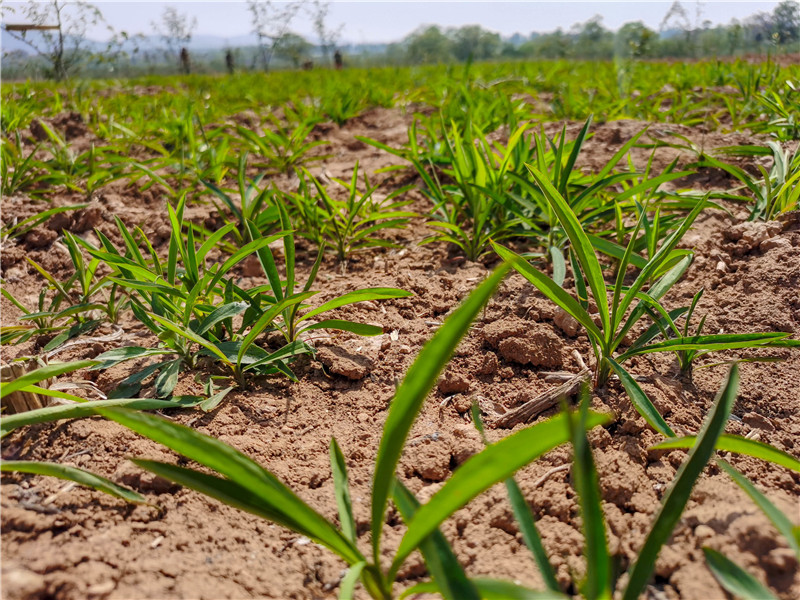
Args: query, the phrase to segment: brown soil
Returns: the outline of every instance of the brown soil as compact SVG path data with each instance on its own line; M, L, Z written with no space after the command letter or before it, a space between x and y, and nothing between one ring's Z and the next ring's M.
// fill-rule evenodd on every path
M18 475L2 476L2 582L5 598L334 598L346 565L310 540L139 471L125 457L174 460L172 453L112 423L96 418L34 427L12 434L3 444L3 458L45 459L87 468L139 490L161 508L135 506L55 480ZM381 429L395 386L447 313L485 277L491 264L468 263L442 245L416 245L428 233L420 219L394 237L403 249L367 252L351 260L345 275L332 259L325 262L318 281L318 301L363 286L393 286L413 291L414 297L341 309L340 316L383 325L385 334L368 340L340 334L318 340L319 355L297 367L298 383L276 378L257 381L248 392L231 393L214 412L178 411L168 416L231 444L266 466L327 518L337 518L327 445L334 436L346 454L360 542L368 548L370 480ZM478 400L488 421L556 384L545 382L543 372L558 369L577 372L573 349L590 362L589 341L517 274L505 281L460 348L413 428L398 474L423 502L482 444L467 416L471 400ZM795 217L767 226L749 225L719 211L705 213L682 243L697 250L694 265L665 301L669 307L685 305L702 286L706 289L698 313L707 315L707 332L784 331L800 335L800 225ZM678 527L660 555L648 598L725 598L703 561L701 546L718 549L787 599L800 597L800 574L793 554L760 511L726 475L711 465L698 483ZM595 394L593 408L614 412L615 422L590 434L603 494L611 548L624 570L635 557L662 496L686 454L680 450L662 454L647 449L659 439L638 416L618 384ZM86 209L35 230L22 241L3 246L2 275L10 292L32 307L43 284L25 258L30 257L61 277L68 272L70 258L56 236L62 227L93 238L92 227L115 236L114 215L141 228L162 249L167 240L164 203L154 187L146 193L117 183L98 193ZM495 487L455 514L442 528L469 574L511 579L541 589L542 581L521 538L503 488ZM800 353L776 350L783 362L742 364L741 390L728 431L754 436L800 458ZM568 467L572 452L561 446L518 473L517 480L537 517L545 544L564 589L585 571L577 505ZM694 433L700 426L726 371L723 366L697 370L691 382L679 379L672 355L633 361L632 371L647 378L642 385L672 427ZM349 175L356 160L370 173L399 160L353 139L354 134L375 137L387 144L403 144L410 117L395 111L374 110L341 129L331 124L318 131L332 157L312 168L338 177ZM731 456L729 460L797 524L800 475L750 458ZM584 154L587 168L602 163L643 123L613 122L598 126ZM139 325L126 320L120 340L79 346L59 355L59 360L91 357L115 347L153 342ZM3 199L3 218L28 216L39 208L26 197ZM407 587L426 575L421 557L415 553L401 571L399 587ZM405 530L398 516L390 514L384 537L387 560ZM122 365L96 377L97 386L109 392L130 370ZM715 173L685 184L702 190L731 184ZM4 359L38 352L38 342L3 348ZM716 133L693 137L708 147L742 142ZM193 220L213 219L210 206L196 203L186 215ZM3 297L2 325L13 324L20 312ZM179 393L202 393L190 373L179 384ZM656 164L666 165L677 153L665 148ZM82 199L62 193L53 202L66 205ZM493 441L509 434L507 429L488 432ZM417 209L426 209L421 194L413 193ZM650 154L636 150L637 162Z

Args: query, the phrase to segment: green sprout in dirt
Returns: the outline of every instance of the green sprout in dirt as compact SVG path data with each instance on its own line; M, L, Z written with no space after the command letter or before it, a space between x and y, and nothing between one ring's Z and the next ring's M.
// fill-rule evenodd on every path
M305 169L298 172L300 183L298 194L283 194L303 224L305 235L319 244L326 244L333 248L340 263L344 265L351 255L361 250L377 247L394 248L399 246L375 234L389 230L405 228L408 220L416 214L403 209L411 202L400 198L410 190L412 186L400 187L384 197L377 192L380 184L371 185L365 171L363 178L363 193L358 188L359 162L355 163L350 183L334 178L334 182L343 188L347 194L345 199L338 199L335 194L331 194L321 182ZM312 182L316 192L315 196L308 186L308 181Z
M767 221L775 219L778 215L796 209L800 198L800 150L791 153L783 149L778 142L767 142L773 158L773 165L769 172L761 165L756 165L761 175L760 180L741 168L711 157L706 157L700 166L708 166L721 169L739 181L743 185L735 194L718 194L718 197L735 200L751 204L750 221L760 220ZM751 196L744 196L737 192L748 190Z
M329 319L317 320L319 316L341 307L367 301L409 297L412 293L395 288L368 288L351 291L330 300L315 308L310 308L303 302L317 293L311 289L315 282L324 254L324 242L319 248L316 259L302 288L296 278L296 252L294 236L290 234L283 237L285 269L285 280L281 279L273 254L268 245L261 247L256 252L263 270L269 281L268 292L281 308L280 319L273 315L273 322L267 322L263 315L259 321L282 333L288 344L296 344L304 334L314 330L324 329L341 330L365 336L380 335L383 331L382 327L339 319ZM292 229L292 220L282 203L278 204L282 228L288 232ZM254 224L249 223L250 233L255 241L262 238Z
M578 499L584 536L584 553L588 567L584 580L574 582L582 597L593 600L610 599L618 594L625 600L635 600L644 592L654 570L659 553L680 521L694 487L717 450L738 452L782 465L796 471L800 470L800 461L766 444L723 433L736 400L739 382L738 366L734 363L720 389L698 435L693 437L668 440L655 448L689 448L689 454L666 491L645 539L624 579L614 572L612 556L609 551L599 478L586 432L591 398L587 385L582 390L580 408L577 414L566 413L573 451L572 480ZM561 590L555 578L553 568L545 551L532 513L513 478L508 478L506 484L513 511L526 544L531 551L550 595L560 595ZM737 597L774 598L755 578L717 552L704 547L708 566L722 585ZM786 539L792 550L800 557L800 538L796 527L750 482L726 461L717 457L716 462L754 501ZM438 580L413 586L407 593L445 592ZM473 407L476 427L483 433L479 410ZM507 593L506 597L531 597Z
M409 433L426 397L469 327L504 276L506 269L502 268L490 276L452 315L421 352L399 388L389 411L376 461L371 504L372 551L365 555L359 547L349 492L345 454L334 439L330 446L331 463L339 512L339 526L324 517L303 501L266 469L231 447L215 439L162 418L134 411L101 409L97 412L184 455L211 470L202 472L191 468L152 460L134 459L137 465L159 475L304 535L330 550L347 563L348 571L340 586L340 598L351 598L359 582L372 598L384 600L394 597L393 588L399 569L414 550L420 549L440 592L448 599L476 600L499 589L530 593L510 583L488 579L469 579L459 565L449 544L438 530L439 526L455 512L481 493L554 447L569 441L569 415L560 415L514 434L470 458L426 504L420 505L410 492L396 479L395 472ZM381 534L390 497L408 524L408 528L388 568L381 564ZM585 413L580 427L591 428L608 420L602 415Z
M110 351L97 358L103 362L97 368L108 368L123 361L154 356L165 356L165 360L148 366L125 379L117 393L127 395L137 394L143 381L155 375L155 391L157 398L172 395L182 369L196 369L200 357L206 356L224 366L237 385L246 386L246 374L265 375L280 373L295 378L287 363L298 355L312 352L313 348L300 338L302 333L320 329L346 330L361 335L376 335L383 332L382 328L340 319L311 320L330 310L362 301L403 297L410 293L392 288L374 288L350 292L308 311L303 303L317 292L311 291L321 259L320 254L303 289L297 290L293 233L287 229L265 238L251 220L245 222L251 240L221 263L208 265L208 253L236 227L232 222L215 232L198 247L191 226L184 235L185 194L175 209L167 205L172 231L166 262L162 261L140 229L136 229L138 242L120 219L116 224L125 243L125 253L121 254L110 240L100 233L103 250L89 250L92 256L106 263L113 271L109 280L132 292L131 305L134 314L161 342L156 348L128 347ZM239 262L256 253L270 283L246 290L238 286L227 275ZM282 330L287 344L276 351L268 352L256 344L258 338L272 330ZM286 280L282 280L269 245L283 238ZM292 227L287 214L282 208L281 225ZM146 246L148 257L140 251L139 243Z
M233 199L227 190L220 187L212 181L202 180L206 187L223 203L223 207L217 207L218 211L227 224L233 223L235 227L231 232L235 242L239 247L252 240L247 225L248 221L255 224L259 232L265 233L276 225L280 221L277 207L272 203L275 193L274 189L267 186L259 187L264 175L262 174L251 180L246 178L247 152L239 157L237 173L237 189L239 196L238 203Z
M325 141L307 141L315 123L309 119L285 125L276 117L270 114L267 118L269 123L264 126L261 135L245 127L238 126L237 131L244 145L258 156L266 160L253 166L271 169L277 172L290 174L293 168L312 161L323 160L326 156L314 156L309 154L314 148L324 145Z
M577 300L554 281L507 248L494 244L495 250L540 291L582 325L588 336L595 358L594 386L603 387L613 372L618 376L635 407L651 427L667 436L674 436L673 432L622 363L634 356L652 352L694 350L711 351L780 344L790 334L782 333L745 334L740 336L718 335L674 338L657 344L648 343L660 332L657 326L651 327L635 339L625 352L618 349L639 320L653 310L665 320L674 318L686 311L681 309L669 314L659 301L683 275L692 262L693 254L672 254L675 248L705 205L703 200L699 201L683 221L639 271L632 284L625 284L635 242L646 211L642 211L638 224L619 263L609 303L609 288L595 250L572 209L544 175L530 166L531 173L551 204L570 242L571 261L577 294ZM589 291L596 307L598 325L589 310ZM661 275L651 284L657 274Z

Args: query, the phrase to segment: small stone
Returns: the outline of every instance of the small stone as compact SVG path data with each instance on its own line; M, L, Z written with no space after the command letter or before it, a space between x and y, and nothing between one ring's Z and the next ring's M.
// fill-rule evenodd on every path
M732 241L737 241L746 252L758 246L765 241L775 236L781 232L782 228L782 224L776 221L772 221L764 223L746 222L738 223L725 232L725 237Z
M96 584L88 587L86 591L88 596L105 596L113 592L116 587L116 582L112 580L108 580L108 581L101 583Z
M336 346L326 346L319 349L316 357L322 364L326 366L331 373L343 376L353 380L360 380L367 376L371 371L374 366L372 361L369 359Z
M487 352L481 364L476 371L476 374L486 376L495 374L499 368L499 362L497 356L494 352Z
M25 239L26 245L31 248L43 248L49 246L57 239L58 235L55 231L48 229L37 228L28 233Z
M723 261L718 261L715 268L717 272L724 274L729 272L729 269L727 264Z
M462 414L468 412L470 409L472 404L469 396L462 394L457 394L452 397L452 403L456 411Z
M361 424L367 423L370 419L369 413L361 412L357 414L357 419Z
M765 564L770 566L782 573L790 573L795 572L798 566L798 562L796 557L790 549L781 547L782 548L776 548L769 552L764 559Z
M461 393L468 392L470 388L470 383L468 378L463 374L447 370L438 382L438 388L441 393L446 395L456 393Z
M560 368L563 364L562 349L563 341L547 327L537 327L531 324L525 337L515 337L504 339L499 343L498 348L501 355L505 360L525 365L529 364L546 368Z
M786 251L792 248L791 242L787 239L779 236L776 236L765 240L761 243L759 247L762 252L767 252L774 249L778 249Z
M710 527L702 524L695 527L694 531L695 537L699 540L703 541L709 539L715 535L715 531Z
M769 419L757 413L750 412L743 415L742 420L745 424L752 428L770 432L774 431L775 427Z
M553 319L555 324L569 337L575 337L580 329L580 325L578 321L561 308L557 308Z

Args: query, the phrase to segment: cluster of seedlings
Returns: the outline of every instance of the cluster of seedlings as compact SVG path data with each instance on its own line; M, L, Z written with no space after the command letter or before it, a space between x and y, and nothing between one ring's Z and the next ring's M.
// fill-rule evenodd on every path
M580 504L587 572L572 588L587 598L640 597L704 467L714 462L757 504L800 560L799 528L716 450L750 455L800 473L799 460L765 443L724 432L738 394L739 370L734 359L702 427L695 435L679 435L647 395L629 366L632 358L673 352L686 379L708 353L800 346L787 332L709 333L695 314L703 289L685 306L669 307L662 301L691 268L695 255L680 242L704 211L725 211L736 204L748 206L749 220L768 228L774 219L798 209L800 154L785 143L799 138L795 74L771 65L701 64L688 69L660 64L641 69L641 78L606 87L606 64L495 65L502 78L486 82L478 65L462 73L433 69L342 73L317 82L311 74L271 75L269 86L254 86L251 76L236 77L225 84L197 77L186 78L187 96L114 92L97 97L97 84L82 83L62 94L27 84L3 88L2 196L45 200L57 188L90 202L102 188L120 180L166 199L164 244L121 218L90 236L62 230L55 235L68 251L72 273L64 279L27 257L44 284L36 306L28 306L3 286L2 295L22 313L0 331L2 346L38 344L41 357L50 357L130 315L149 335L150 345L124 345L88 360L43 364L1 384L4 403L21 394L55 398L54 405L1 416L2 436L32 424L99 415L116 422L190 459L176 464L134 458L139 467L306 536L339 556L349 566L338 593L349 599L359 584L372 598L391 599L400 569L413 551L421 551L430 577L402 593L433 592L451 599L565 597L514 473L562 443L573 446L572 480ZM318 273L329 254L343 274L359 252L398 246L389 234L423 219L431 232L423 243L445 246L468 260L499 265L444 321L407 371L389 407L375 461L370 502L370 549L365 553L354 521L345 456L334 438L329 445L339 521L327 520L264 467L223 442L146 410L215 410L230 392L272 378L297 379L292 366L316 352L315 337L331 329L367 337L385 333L380 325L341 318L341 307L408 298L412 292L388 287L357 288L319 303L312 298L326 285ZM588 366L561 391L580 391L580 406L519 430L468 458L424 505L395 476L413 424L459 344L505 277L514 269L558 307L563 325L586 334L592 351ZM664 439L656 448L687 448L689 453L667 490L636 559L625 574L615 572L607 540L597 472L587 432L614 419L589 409L590 389L601 395L611 380L619 380L636 412ZM478 495L504 481L517 524L547 587L541 594L510 581L467 577L439 526ZM319 127L327 120L342 125L374 105L417 108L402 148L363 136L354 141L393 155L400 162L372 175L355 163L347 181L312 172L312 165L327 158ZM768 135L769 142L706 149L677 134L665 141L638 130L599 169L578 169L585 145L592 135L592 113L602 122L623 117ZM89 471L54 463L8 460L0 469L69 479L132 502L147 502L143 495ZM737 597L774 597L756 578L717 551L704 548L707 565L722 586ZM136 364L101 400L89 400L51 379L82 370L109 370L123 363ZM87 208L81 203L51 207L1 226L4 252L62 216ZM408 527L389 564L382 557L382 531L391 501ZM76 150L49 117L66 108L96 142ZM702 170L718 170L735 182L729 189L701 194L680 186ZM694 154L694 162L679 168L677 159L659 169L652 157L664 145ZM571 120L584 122L572 140L565 127L552 137L539 122ZM181 379L202 379L204 395L177 395ZM635 168L632 150L653 151L644 169ZM426 201L427 214L411 211L412 188ZM189 219L192 207L215 211L215 219ZM473 423L483 435L481 411L472 405ZM740 166L756 157L757 170ZM281 106L254 112L259 103ZM715 84L696 90L702 78Z

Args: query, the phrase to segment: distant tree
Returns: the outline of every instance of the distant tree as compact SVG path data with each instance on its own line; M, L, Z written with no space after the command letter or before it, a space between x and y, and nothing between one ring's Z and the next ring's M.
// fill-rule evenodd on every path
M452 44L452 51L455 57L461 61L466 61L471 59L478 60L484 60L497 56L501 48L501 40L499 34L482 29L480 26L474 25L472 26L467 26L457 29L451 34Z
M727 45L727 53L732 56L739 50L742 49L745 41L745 30L741 23L734 18L729 25L725 29L725 33Z
M601 58L610 58L613 54L613 43L614 37L613 33L605 28L602 23L602 16L596 15L582 24L576 24L572 29L572 34L576 48L576 54L584 58L594 59Z
M623 54L632 57L637 58L649 56L653 45L657 38L656 33L644 25L641 21L627 23L621 27L617 33L617 41L618 47Z
M274 52L276 56L289 60L295 68L299 68L301 64L307 60L313 47L311 43L301 36L294 33L288 32L281 37L276 43Z
M413 63L432 63L447 62L452 58L451 43L448 37L436 26L427 26L416 31L406 38L407 56L409 61Z
M774 10L772 16L773 34L777 34L777 42L780 44L787 44L796 41L800 38L800 4L792 0L785 0L778 5Z
M303 5L302 0L294 0L287 2L276 2L272 0L248 0L247 4L251 17L252 31L257 36L260 62L263 70L267 71L279 40L289 32L289 27Z
M328 15L330 6L330 2L323 0L313 0L310 5L310 10L312 18L314 30L318 38L319 44L326 62L329 63L331 55L341 38L341 33L344 27L343 23L335 27L331 28L328 22Z
M572 49L571 39L560 27L556 31L536 37L522 46L522 48L526 55L552 59L562 59L570 56Z
M159 35L166 48L166 53L174 60L180 60L183 49L190 43L194 30L197 25L197 19L186 14L179 12L175 7L167 6L162 13L162 18L160 23L153 21L152 26Z
M21 11L21 15L26 25L43 26L53 26L54 29L27 31L5 30L10 36L24 43L48 64L51 76L57 80L61 80L74 73L81 64L97 58L101 55L96 49L92 49L90 42L86 39L86 33L90 27L104 25L112 37L105 50L110 53L120 44L120 38L128 39L124 31L117 35L107 23L98 7L82 0L67 2L60 0L52 0L45 2L30 0ZM7 23L9 13L14 10L9 7L3 6L4 19Z

